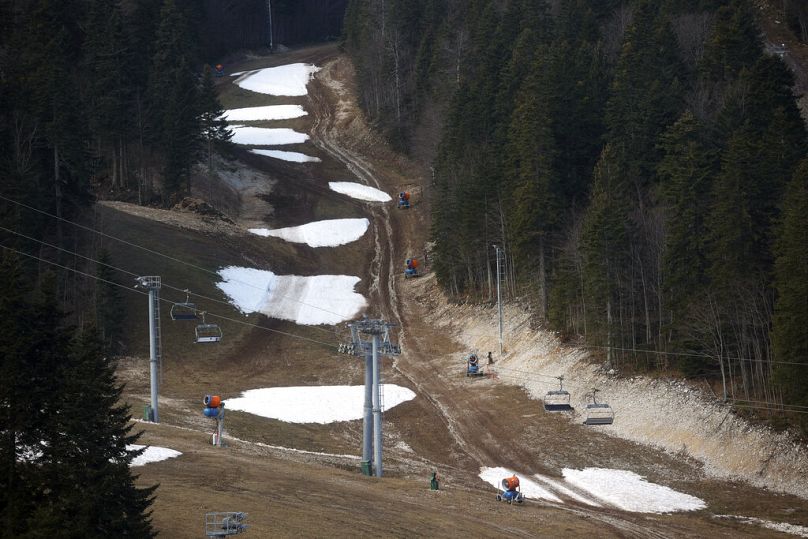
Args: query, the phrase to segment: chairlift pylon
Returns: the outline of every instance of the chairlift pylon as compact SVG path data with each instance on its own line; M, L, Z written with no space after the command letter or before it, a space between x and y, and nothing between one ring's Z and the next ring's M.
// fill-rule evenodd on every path
M219 342L223 336L221 328L216 324L210 324L206 323L205 318L206 313L202 311L202 324L196 326L195 331L195 343L208 343Z
M596 394L599 390L593 387L592 395L592 403L588 403L586 406L586 418L583 424L590 425L609 425L613 423L614 419L614 412L608 403L598 403L596 400Z
M547 392L544 398L544 409L547 411L571 411L573 408L570 403L570 393L563 389L563 385L564 375L556 377L559 381L560 386L558 390L552 390Z
M190 293L188 289L184 290L186 294L186 298L185 302L174 303L171 307L170 314L172 320L194 320L198 319L196 305L190 301Z

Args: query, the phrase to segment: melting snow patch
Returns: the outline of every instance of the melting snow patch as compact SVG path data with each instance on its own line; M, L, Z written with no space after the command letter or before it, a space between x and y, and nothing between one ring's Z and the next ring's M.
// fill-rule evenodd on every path
M243 392L240 398L227 399L227 409L246 412L265 417L293 423L316 423L323 424L361 419L363 416L364 386L305 386L301 387L279 387L256 389ZM385 409L389 409L414 398L416 394L408 388L389 384L383 384L383 389Z
M340 219L318 221L295 227L276 229L254 228L249 230L252 234L277 237L293 243L305 243L312 247L330 247L342 245L355 241L364 235L369 225L368 219L364 218Z
M236 144L245 145L279 145L303 143L309 139L308 134L297 132L288 128L265 128L242 126L232 126L233 134L231 141Z
M531 499L542 499L557 502L562 502L562 500L547 490L525 476L503 467L482 467L479 476L484 481L499 489L503 478L517 475L520 481L520 489L526 498Z
M329 188L334 191L360 200L378 202L387 202L392 200L391 196L384 192L375 188L354 182L329 182Z
M271 271L231 266L218 270L223 281L216 284L235 306L245 314L257 312L273 318L287 320L306 325L334 324L354 318L359 311L367 305L365 298L354 291L355 285L362 279L358 277L342 275L299 276L289 275L276 275Z
M180 456L182 453L175 450L163 447L138 445L132 444L134 445L127 445L127 450L138 450L146 447L145 451L137 457L132 460L130 466L141 466L153 462L157 462Z
M307 95L306 85L313 75L319 68L310 64L297 63L287 65L262 69L248 73L234 82L243 89L265 94L287 96L302 96Z
M649 513L665 513L677 511L688 511L706 508L705 502L700 499L690 495L678 492L668 487L647 482L644 478L630 471L596 468L586 468L582 470L564 469L563 475L567 482L581 489L589 492L598 498L626 511Z
M254 149L249 152L268 157L270 157L286 161L302 163L305 162L321 162L319 158L296 152L273 150Z
M600 504L593 500L580 495L567 487L559 480L539 474L534 474L535 478L549 485L557 492L567 496L579 502L592 506L601 507Z
M307 113L301 105L273 105L269 106L264 106L243 108L227 110L221 117L231 122L236 121L253 121L276 120L292 119L307 115Z
M743 523L754 525L759 525L765 528L806 538L808 538L808 527L784 523L780 523L761 519L753 517L748 517L728 515L715 515L715 518L733 519Z

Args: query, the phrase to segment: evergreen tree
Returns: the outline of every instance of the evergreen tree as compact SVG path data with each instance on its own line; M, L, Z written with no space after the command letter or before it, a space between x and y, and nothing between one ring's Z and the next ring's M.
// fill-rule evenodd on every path
M165 0L161 11L159 27L156 36L155 52L149 77L149 113L153 139L163 155L164 201L169 201L182 191L190 192L190 172L200 140L197 84L194 69L193 48L186 22L174 0Z
M210 66L205 65L202 83L199 95L200 99L199 110L202 111L200 118L202 134L207 146L207 159L209 172L213 171L213 162L212 157L214 144L228 143L234 134L229 128L226 120L221 117L225 112L218 99L212 73Z
M668 300L668 307L673 313L673 317L677 323L684 317L690 299L699 294L706 283L706 270L705 221L709 206L709 196L712 180L717 168L715 152L710 150L705 141L705 132L691 112L687 111L662 137L661 146L665 154L658 168L661 179L660 190L667 212L663 269L665 296Z
M804 327L808 316L808 233L808 160L803 160L789 185L784 201L783 217L776 243L775 284L777 295L774 314L772 336L774 350L775 380L783 391L783 397L786 404L808 406L808 333ZM808 434L808 421L802 419L801 424L804 433Z
M129 407L120 403L122 388L115 380L115 365L104 357L101 343L93 327L78 333L67 350L63 390L54 397L60 412L50 417L49 431L61 434L51 440L43 452L43 473L47 479L49 490L36 514L40 532L46 532L49 522L56 524L51 532L55 535L68 531L100 537L129 537L148 538L154 536L148 511L156 487L136 488L130 469L131 460L143 451L129 448L141 435L131 433Z
M100 339L104 346L104 350L109 354L115 354L121 352L121 341L123 334L125 315L125 311L122 307L123 303L119 286L116 286L115 272L110 268L111 260L108 250L102 248L99 253L99 260L96 272L98 279L96 287L95 310L95 317Z

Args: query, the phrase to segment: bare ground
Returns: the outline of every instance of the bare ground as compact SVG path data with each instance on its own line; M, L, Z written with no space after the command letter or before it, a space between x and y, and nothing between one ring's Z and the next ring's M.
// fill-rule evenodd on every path
M730 482L706 479L698 462L590 430L544 411L522 388L491 379L471 380L462 375L461 348L429 313L442 305L434 279L403 280L399 271L406 256L423 252L429 220L424 206L401 212L392 206L357 203L327 190L328 179L360 181L394 194L404 186L422 186L426 178L413 171L424 169L391 152L366 124L355 104L351 64L331 46L248 60L250 68L311 60L324 68L309 86L311 99L306 102L314 145L305 152L323 157L322 164L293 165L242 154L239 160L267 179L267 191L239 192L239 224L297 224L315 218L368 216L374 224L361 242L337 249L314 250L196 227L143 212L119 224L133 234L141 226L146 234L151 220L162 221L160 237L180 257L205 244L199 263L211 267L237 259L290 272L341 272L362 276L370 314L401 323L400 339L404 353L384 370L385 381L412 387L419 397L385 413L385 479L358 475L361 422L327 425L296 425L235 412L228 413L229 447L221 449L208 445L213 425L201 416L201 395L215 391L228 398L253 387L361 383L361 369L357 359L337 354L332 345L346 337L343 328L308 328L250 317L268 330L230 326L229 343L212 351L185 348L179 330L169 330L161 400L162 425L136 424L145 431L143 442L181 450L182 457L138 468L141 484L161 483L154 508L155 524L165 537L197 537L202 535L202 515L208 510L237 510L250 512L250 536L436 536L629 537L779 536L777 532L712 515L735 514L808 525L807 502ZM504 466L559 479L561 467L599 466L631 470L707 501L706 511L665 515L632 514L608 507L596 509L566 497L563 504L533 501L518 507L495 503L492 489L477 479L480 466ZM143 350L123 362L118 374L128 382L127 399L138 407L148 399ZM278 98L240 97L232 89L222 89L232 103L269 104ZM427 490L430 471L438 470L443 488L439 493ZM268 331L279 330L323 341L321 346ZM272 211L261 217L262 207L253 198L263 194Z

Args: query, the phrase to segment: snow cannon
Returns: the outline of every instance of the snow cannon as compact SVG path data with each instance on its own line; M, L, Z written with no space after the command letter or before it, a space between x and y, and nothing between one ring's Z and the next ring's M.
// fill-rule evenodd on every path
M224 76L224 66L221 64L217 64L213 67L215 67L215 75L216 77L220 77Z
M516 490L520 485L518 477L514 475L513 476L502 479L502 486L503 490Z
M502 479L501 484L502 492L497 494L496 501L506 501L509 503L522 503L524 500L524 495L519 490L519 480L514 474L513 476Z
M467 356L466 361L467 363L466 376L473 377L482 376L484 373L480 367L478 355L474 353L472 353Z
M203 398L203 402L205 406L203 412L206 417L214 418L218 418L221 411L222 405L223 403L220 396L216 395L207 395Z
M224 445L222 440L224 427L225 404L219 395L204 395L203 402L205 406L203 413L206 417L212 418L216 420L217 426L216 432L212 434L212 444L221 447Z
M206 395L203 400L206 407L214 408L218 408L221 403L221 397L217 395Z
M416 258L410 258L406 260L405 278L415 277L419 276L418 269L419 264Z
M398 209L410 209L410 193L405 191L399 193L398 204Z

